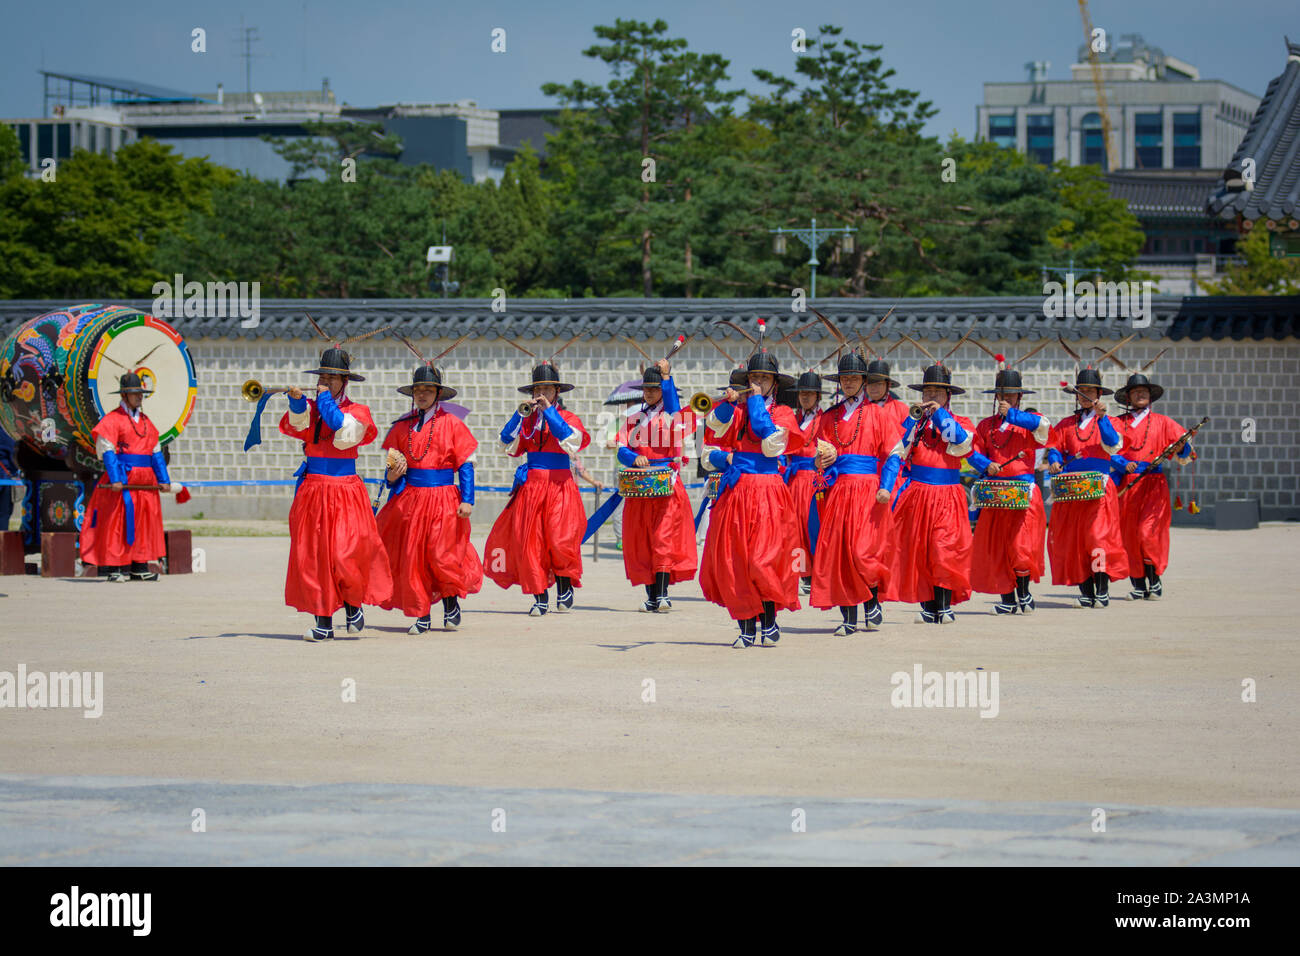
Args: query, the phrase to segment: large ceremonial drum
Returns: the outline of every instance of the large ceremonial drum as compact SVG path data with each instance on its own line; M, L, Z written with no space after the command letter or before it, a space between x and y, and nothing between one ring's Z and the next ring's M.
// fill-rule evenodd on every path
M976 481L973 486L974 508L1025 510L1030 507L1032 483L1028 481L1000 479L987 479Z
M0 427L42 455L84 468L98 468L90 433L103 415L120 405L119 376L134 371L153 393L143 398L143 408L158 429L162 445L179 436L193 413L197 384L193 363L183 339L168 323L129 307L83 304L39 316L19 326L0 343Z
M645 498L670 496L673 492L673 481L674 471L669 468L644 469L640 468L627 468L619 471L619 494L624 498Z
M1084 472L1061 473L1051 477L1053 499L1060 502L1094 500L1105 496L1107 476L1099 472L1083 471Z

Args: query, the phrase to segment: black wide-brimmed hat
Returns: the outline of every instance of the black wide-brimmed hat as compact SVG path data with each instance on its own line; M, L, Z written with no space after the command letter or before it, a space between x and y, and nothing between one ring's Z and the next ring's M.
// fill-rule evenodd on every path
M132 372L128 372L120 377L119 382L119 390L110 394L120 394L139 393L143 395L149 395L153 394L153 390L146 388L143 384L142 380L138 374Z
M999 370L996 374L994 388L983 390L984 394L1035 394L1032 390L1025 389L1022 385L1021 371L1011 368Z
M794 389L799 392L809 391L815 392L819 395L823 394L823 385L821 377L816 373L810 370L804 372L799 376Z
M1130 389L1141 387L1149 388L1151 404L1157 401L1164 393L1163 387L1150 381L1147 376L1141 373L1133 373L1128 379L1126 384L1115 392L1116 400L1126 406L1132 406L1128 399Z
M883 381L887 382L889 388L901 387L901 383L891 378L891 368L888 362L881 359L875 359L867 364L866 378L868 382L878 382Z
M951 395L964 394L965 390L951 384L951 370L943 365L935 364L925 368L923 374L923 380L921 384L909 384L907 388L918 391L923 391L926 386L935 386L947 389Z
M1101 375L1099 370L1091 367L1086 367L1078 370L1076 374L1075 387L1082 386L1088 386L1098 388L1103 396L1113 394L1113 390L1106 388L1102 385Z
M839 358L836 373L827 374L827 378L838 383L842 375L849 374L858 375L866 377L868 369L868 363L862 355L855 351L850 351Z
M457 394L457 390L442 384L441 372L433 366L427 364L416 367L413 372L411 385L400 386L397 390L402 395L413 396L415 387L419 385L426 385L437 386L439 390L437 400L441 401L452 398Z
M663 384L663 377L659 368L655 366L649 366L642 371L642 380L639 387L643 389L648 386L662 388Z
M721 388L734 388L738 389L746 387L748 383L748 371L743 365L732 369L729 374L727 384Z
M542 363L532 369L532 380L531 384L517 388L520 393L531 394L537 385L552 385L556 387L558 392L566 392L572 390L575 386L569 383L562 382L556 367L548 363Z
M778 361L774 355L765 349L761 349L750 356L746 367L746 380L751 373L766 373L774 376L777 390L790 388L794 386L795 380L793 376L780 372Z
M351 381L365 381L364 377L351 371L350 366L351 356L344 350L340 348L327 348L322 354L318 368L307 370L303 373L319 375L325 374L340 375Z

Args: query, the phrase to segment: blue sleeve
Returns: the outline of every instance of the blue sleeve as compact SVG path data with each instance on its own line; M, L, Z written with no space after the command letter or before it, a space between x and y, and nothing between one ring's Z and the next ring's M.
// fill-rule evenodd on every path
M677 415L681 410L680 402L677 393L673 378L670 376L664 380L662 385L664 410L671 416Z
M317 409L326 425L333 431L338 431L344 424L344 415L337 405L332 394L327 390L318 394L316 401Z
M1126 470L1127 466L1131 460L1120 454L1115 454L1110 456L1110 461L1113 467L1117 470L1122 471Z
M500 433L500 439L503 444L508 445L513 442L520 426L522 420L517 410L509 420Z
M105 465L105 469L110 482L125 484L127 480L127 474L125 469L118 459L116 452L110 450L104 452L103 458Z
M617 451L617 458L618 462L626 467L634 467L637 453L627 446L620 446Z
M467 461L458 468L457 478L462 503L473 505L475 500L475 471L473 463Z
M1055 464L1064 465L1064 459L1060 451L1055 448L1049 448L1046 453L1045 460L1050 464Z
M972 452L967 459L975 469L984 474L992 463L990 459L982 454L977 452Z
M1023 411L1014 407L1009 409L1005 417L1007 422L1014 426L1020 427L1032 432L1038 429L1042 421L1041 416Z
M712 414L720 421L724 423L729 423L732 419L736 407L730 403L723 402L718 405L712 410Z
M902 440L904 444L908 443L915 428L920 424L920 420L909 417L903 421L904 430Z
M306 396L301 396L297 398L289 397L289 406L292 412L299 414L307 410L308 402Z
M935 423L944 439L948 444L959 445L967 440L967 433L960 425L947 409L939 408L932 414L931 418Z
M569 437L573 433L573 429L560 415L557 409L553 406L549 406L543 413L546 420L554 436L559 440L563 440Z
M162 451L152 453L152 465L155 476L159 484L170 484L170 479L165 459Z
M880 480L880 487L885 490L892 492L901 468L901 458L897 455L890 455L886 461L881 471Z
M765 439L777 431L777 427L772 421L766 407L765 399L761 396L754 394L747 399L746 404L750 425L756 435L761 439Z
M728 452L718 449L709 452L708 457L713 471L724 471L729 467L727 462Z
M1190 439L1185 442L1183 450L1176 456L1183 459L1189 458L1193 452L1193 448Z
M1112 446L1120 444L1120 439L1109 416L1103 416L1099 424L1099 434L1104 444Z

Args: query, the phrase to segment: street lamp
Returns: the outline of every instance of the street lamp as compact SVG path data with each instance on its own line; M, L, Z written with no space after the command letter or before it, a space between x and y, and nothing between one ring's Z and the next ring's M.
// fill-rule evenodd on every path
M810 249L810 257L807 264L811 267L810 300L816 298L816 276L818 264L817 251L822 242L835 235L841 236L841 248L844 253L851 254L854 249L854 230L848 226L831 229L818 229L816 219L812 217L810 229L803 229L779 227L768 231L775 236L773 246L775 254L784 255L786 248L786 236L794 236Z

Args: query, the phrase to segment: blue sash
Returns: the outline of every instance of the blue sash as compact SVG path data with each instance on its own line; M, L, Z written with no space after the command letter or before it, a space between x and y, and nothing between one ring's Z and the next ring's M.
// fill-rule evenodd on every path
M408 468L406 472L394 483L389 492L388 501L402 493L406 487L439 487L453 485L455 470L449 469Z
M526 482L527 474L530 470L556 470L571 471L569 454L563 453L527 452L525 463L516 468L510 493L511 497Z
M1124 471L1117 474L1113 463L1108 460L1094 458L1078 457L1065 464L1062 473L1088 471L1099 472L1107 476L1117 485L1123 480Z
M778 462L776 458L770 458L760 453L735 451L731 453L732 463L721 475L717 501L738 482L743 474L778 474Z
M785 483L789 484L795 474L802 471L811 471L815 470L815 460L813 456L790 456L789 455L784 476Z
M891 505L891 512L895 508L902 494L913 481L930 485L959 485L961 481L959 468L940 468L911 464L909 469L907 478L897 492Z
M838 456L833 464L824 471L827 488L832 486L839 475L862 475L877 474L879 469L879 459L875 456L852 454L843 454ZM810 545L810 551L814 554L820 531L820 518L815 494L810 503L806 522Z
M616 490L593 514L587 523L582 543L586 542L600 526L604 524L617 508L622 499L620 493ZM648 465L658 467L673 465L674 458L657 458L648 460ZM698 519L696 525L698 529Z
M130 545L134 544L135 536L134 503L129 491L123 490L122 494L124 507L124 533L126 544ZM153 460L151 455L127 454L118 454L116 458L126 471L136 467L152 468ZM129 473L124 476L124 484L129 483Z
M298 480L295 486L295 496L307 474L322 475L336 477L356 475L356 460L352 458L331 458L320 456L307 456L294 474Z

